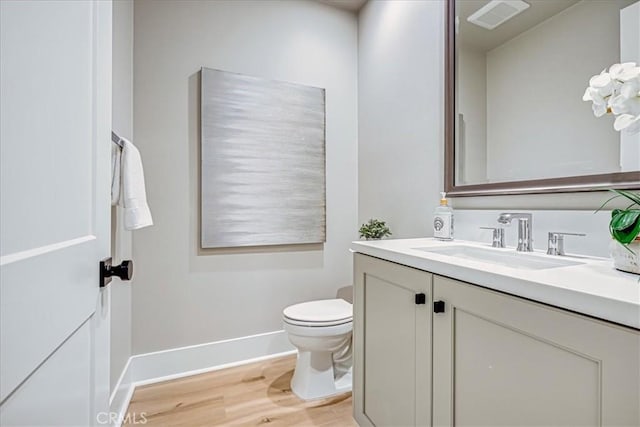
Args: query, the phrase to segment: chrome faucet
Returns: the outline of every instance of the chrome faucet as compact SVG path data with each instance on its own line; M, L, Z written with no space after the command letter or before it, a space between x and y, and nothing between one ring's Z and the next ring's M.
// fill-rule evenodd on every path
M522 251L529 252L533 251L532 226L532 215L527 213L501 213L499 216L497 221L501 224L505 224L507 225L511 224L512 219L518 219L518 240L517 251Z

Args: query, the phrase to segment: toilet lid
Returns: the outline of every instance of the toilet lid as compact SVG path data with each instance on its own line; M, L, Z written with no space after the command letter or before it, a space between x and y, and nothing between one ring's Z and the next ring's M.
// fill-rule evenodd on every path
M330 299L326 300L320 300L307 302L294 305L288 307L283 310L283 314L286 318L297 321L309 323L324 323L324 324L343 321L352 319L352 305L342 299Z

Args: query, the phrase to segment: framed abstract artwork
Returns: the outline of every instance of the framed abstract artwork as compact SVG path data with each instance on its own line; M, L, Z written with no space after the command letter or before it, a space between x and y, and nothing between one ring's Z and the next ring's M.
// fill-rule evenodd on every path
M201 242L202 248L215 248L320 243L326 241L325 164L325 89L277 81L211 69L203 68L201 78Z

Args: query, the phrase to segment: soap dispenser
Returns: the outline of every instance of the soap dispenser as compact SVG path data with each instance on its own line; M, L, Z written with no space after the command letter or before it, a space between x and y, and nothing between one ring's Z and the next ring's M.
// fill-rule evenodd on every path
M453 211L448 204L445 192L441 192L441 197L439 206L436 207L434 214L433 226L434 230L434 237L441 240L453 240L454 221L453 216Z

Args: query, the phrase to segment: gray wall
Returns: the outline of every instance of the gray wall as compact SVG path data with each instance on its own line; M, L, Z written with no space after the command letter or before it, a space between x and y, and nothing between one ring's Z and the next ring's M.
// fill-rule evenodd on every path
M396 238L427 236L432 235L432 213L438 202L443 180L443 59L444 1L404 1L369 1L359 13L358 92L358 161L359 219L361 223L372 217L387 220Z
M490 182L605 173L620 170L619 135L613 128L613 117L609 116L596 119L591 112L591 103L582 101L582 96L591 76L619 61L619 32L611 30L619 27L619 7L608 2L582 1L487 53L486 91L487 95L487 177ZM576 59L567 58L567 52Z
M611 193L600 191L592 192L545 194L477 197L464 197L456 198L451 202L455 209L496 209L505 210L526 209L563 210L581 210L592 211L596 209L606 200L611 197ZM586 110L586 116L591 125L606 126L608 133L612 127L612 117L595 118L590 111L590 103L581 102L581 94L578 98ZM596 2L584 1L564 11L569 14L575 7L581 15L589 15L590 8L595 8L606 6L605 2ZM626 207L625 201L620 199L608 205L609 209ZM593 135L587 135L584 140L586 144L598 144ZM579 49L587 47L590 55L593 48L585 42ZM595 74L610 64L606 64L591 73ZM617 134L613 152L617 152L618 142ZM540 150L542 154L549 155L548 146L546 150ZM584 86L581 90L582 93L588 82L588 76L584 81ZM619 0L619 3L626 3L627 0ZM542 25L547 25L554 20L550 20ZM617 55L617 51L609 52ZM613 19L611 15L606 19ZM610 63L616 62L613 58ZM535 27L530 31L536 31Z
M133 292L133 353L140 353L249 335L281 329L281 310L288 305L306 300L334 297L338 288L351 284L351 257L347 247L357 236L357 23L354 14L314 2L248 1L164 1L136 0L134 19L134 100L135 140L143 155L149 202L156 225L135 232L133 243L137 274ZM257 249L250 251L199 250L198 186L199 142L199 71L202 66L267 78L326 88L326 151L327 243L320 245Z
M133 133L133 19L133 0L115 0L113 4L113 35L112 48L113 52L112 65L112 128L124 137L131 138ZM131 353L131 286L132 282L121 282L118 278L114 278L110 286L111 304L111 358L110 381L112 391ZM112 255L117 263L123 259L132 259L131 232L123 230L122 209L113 207L112 212Z
M456 151L459 155L456 170L458 174L455 182L470 184L475 184L485 182L487 178L487 69L485 52L467 46L461 45L458 50L458 80L456 90L456 96L459 113L463 115L463 122L461 126L459 115L457 119L457 146Z
M351 257L347 250L350 241L357 238L357 226L372 216L388 220L396 237L431 236L431 217L443 185L443 59L444 1L369 1L356 20L355 15L312 2L199 2L135 0L135 141L143 155L150 203L156 226L135 232L136 281L133 288L133 353L139 353L248 335L281 329L280 312L286 305L315 298L333 298L337 288L351 283ZM198 250L198 104L198 70L203 66L327 88L327 245L291 247L240 252ZM455 198L452 202L456 209L596 209L608 194L600 193Z
M359 165L359 222L373 216L388 219L396 237L432 236L431 217L443 186L443 75L444 65L443 34L445 22L443 1L369 1L361 11L359 17ZM606 192L575 193L474 197L458 197L450 201L455 209L537 209L560 210L595 210L611 195ZM609 207L623 207L623 201Z

